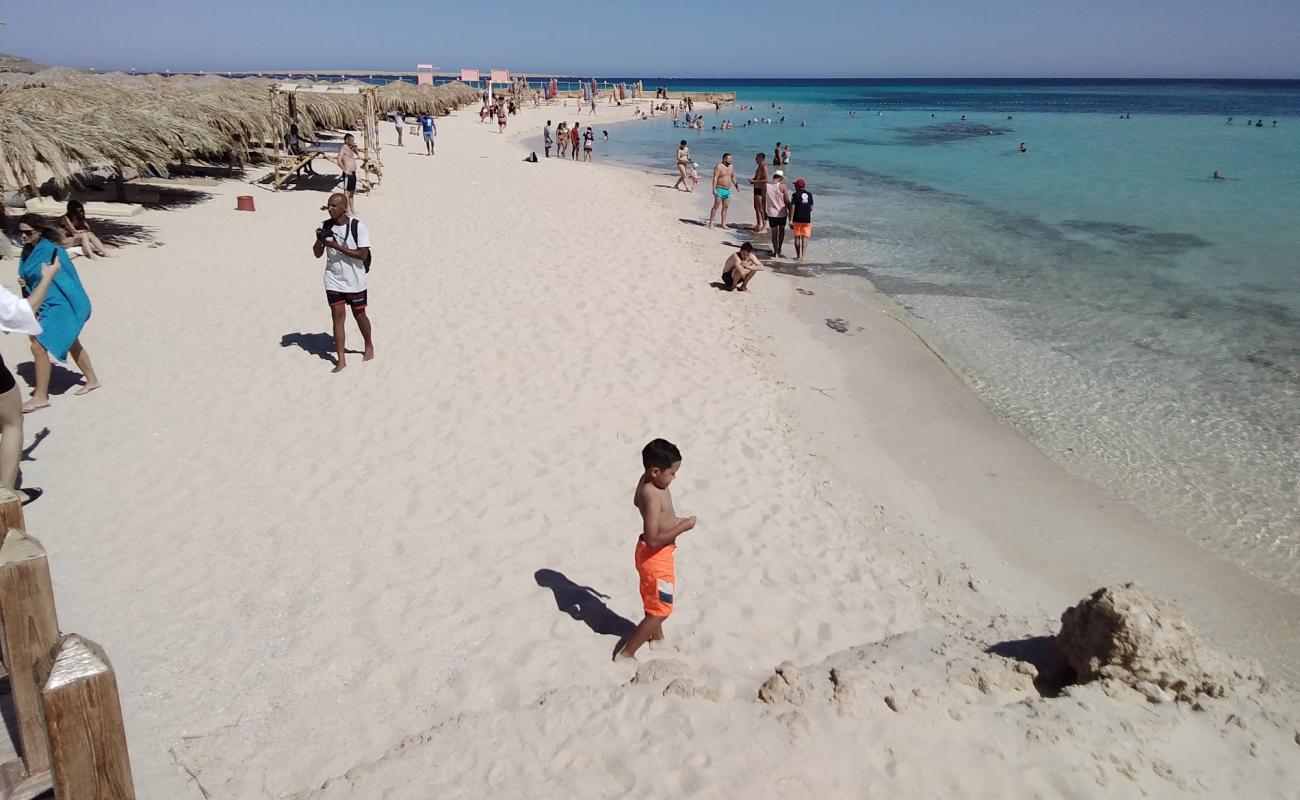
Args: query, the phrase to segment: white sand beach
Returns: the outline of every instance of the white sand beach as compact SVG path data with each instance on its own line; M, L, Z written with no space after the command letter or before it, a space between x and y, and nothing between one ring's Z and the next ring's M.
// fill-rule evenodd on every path
M1163 532L1063 472L989 414L886 309L831 330L857 287L761 273L747 295L711 289L731 246L727 235L679 220L701 218L701 196L662 189L663 177L609 166L522 160L553 108L523 111L500 136L470 108L440 123L436 158L422 157L417 136L396 149L385 124L384 185L356 203L374 241L369 303L378 357L330 374L329 315L311 246L324 191L271 192L234 181L203 187L210 200L130 218L140 241L78 268L96 309L82 336L105 386L84 397L56 393L51 407L28 416L24 482L47 493L25 511L30 531L49 551L62 627L102 643L116 666L138 795L146 800L515 797L1300 797L1300 697L1292 690L1300 605ZM1040 697L1034 665L1065 608L1101 585L1136 579L1179 605L1212 646L1262 662L1266 681L1242 676L1228 695L1178 703L1099 681ZM677 548L679 591L664 650L642 650L639 668L609 660L619 634L642 617L632 556L640 521L631 503L643 444L658 435L677 443L685 457L673 491L678 512L700 518ZM24 338L3 337L0 348L11 367L30 361ZM256 213L234 211L239 194L254 195ZM600 107L599 126L628 113ZM349 349L362 340L349 320Z

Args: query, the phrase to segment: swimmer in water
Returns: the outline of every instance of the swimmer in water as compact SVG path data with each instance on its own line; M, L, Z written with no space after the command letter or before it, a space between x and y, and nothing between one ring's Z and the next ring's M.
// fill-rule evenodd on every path
M1226 179L1221 172L1221 171L1216 169L1213 173L1213 179L1218 180L1224 180Z
M1027 153L1027 145L1022 141L1019 145L1018 150L1019 153Z

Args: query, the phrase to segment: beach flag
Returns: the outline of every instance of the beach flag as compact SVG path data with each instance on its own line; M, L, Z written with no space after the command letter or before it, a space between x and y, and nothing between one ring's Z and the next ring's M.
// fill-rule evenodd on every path
M625 85L620 85L619 90L619 99L626 99L626 92Z
M549 85L548 94L548 99L555 99L558 95L558 83L556 78L552 78Z

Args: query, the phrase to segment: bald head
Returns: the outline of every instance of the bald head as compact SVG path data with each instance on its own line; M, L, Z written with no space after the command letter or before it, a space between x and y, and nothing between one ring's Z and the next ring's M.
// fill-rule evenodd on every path
M327 202L327 207L332 219L338 220L346 216L348 208L348 201L345 194L336 192L331 194Z

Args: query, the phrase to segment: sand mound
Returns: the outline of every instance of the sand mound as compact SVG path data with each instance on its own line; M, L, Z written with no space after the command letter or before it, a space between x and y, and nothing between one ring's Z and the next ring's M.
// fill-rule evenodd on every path
M1155 597L1133 582L1116 587L1104 587L1063 613L1061 629L1056 638L1056 646L1082 683L1097 680L1115 680L1133 687L1154 701L1169 699L1169 693L1178 700L1190 700L1199 695L1222 697L1250 675L1250 670L1206 649L1193 629L1186 623L1173 605Z

